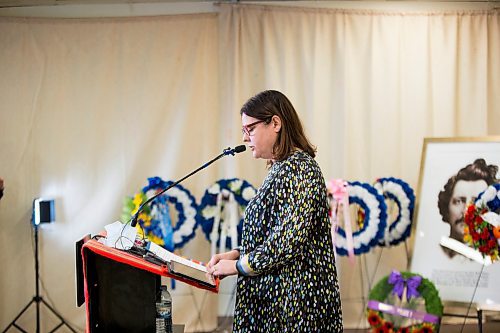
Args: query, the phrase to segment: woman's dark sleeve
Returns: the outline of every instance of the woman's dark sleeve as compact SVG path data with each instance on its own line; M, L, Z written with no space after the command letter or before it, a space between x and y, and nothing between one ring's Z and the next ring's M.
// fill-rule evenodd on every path
M319 185L317 177L312 169L307 167L307 163L303 162L286 164L278 173L274 189L275 201L271 218L277 221L273 230L265 242L250 252L240 257L237 263L237 268L240 274L247 275L258 275L272 269L278 265L286 265L297 257L304 254L305 244L310 241L309 236L314 224L314 217L317 209L319 192L324 188Z

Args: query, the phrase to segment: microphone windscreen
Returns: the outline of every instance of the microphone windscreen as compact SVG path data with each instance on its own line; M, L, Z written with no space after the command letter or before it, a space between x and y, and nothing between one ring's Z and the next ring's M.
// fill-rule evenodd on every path
M246 146L244 145L238 145L240 146L236 146L234 149L235 154L236 153L240 153L246 150Z

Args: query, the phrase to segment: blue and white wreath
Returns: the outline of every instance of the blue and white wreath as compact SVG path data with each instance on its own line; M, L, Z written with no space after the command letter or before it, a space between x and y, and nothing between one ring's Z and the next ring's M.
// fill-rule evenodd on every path
M489 186L486 190L479 194L478 198L477 198L475 203L476 207L487 207L489 212L493 212L500 213L500 183L496 183Z
M219 180L207 189L202 197L201 202L198 208L198 222L201 226L206 238L211 242L211 254L213 254L237 247L241 241L241 235L244 218L244 211L250 200L255 196L256 192L255 188L247 181L236 178Z
M170 230L173 243L173 248L165 243L165 247L170 250L181 248L191 239L195 236L195 232L197 225L197 206L196 201L190 191L178 184L173 187L150 203L151 209L151 225L157 227L165 229L167 236ZM165 181L158 177L148 178L149 184L142 189L147 198L171 185L173 181ZM174 228L171 224L168 203L173 203L177 213L177 221Z
M386 205L383 196L379 195L376 189L369 184L357 182L350 182L347 189L349 196L349 205L358 204L364 212L364 219L362 229L352 233L354 252L357 255L368 252L370 248L376 246L381 238L383 238L386 225ZM348 254L346 234L344 230L339 227L337 231L336 240L336 245L337 253L344 256Z
M380 195L384 196L389 203L385 203L388 209L387 214L387 224L383 238L379 243L380 246L385 246L396 245L405 240L410 235L415 201L414 191L407 183L400 179L391 177L387 178L380 178L373 185ZM393 215L391 214L393 206L390 202L396 205L398 209L396 218L393 222L389 222Z

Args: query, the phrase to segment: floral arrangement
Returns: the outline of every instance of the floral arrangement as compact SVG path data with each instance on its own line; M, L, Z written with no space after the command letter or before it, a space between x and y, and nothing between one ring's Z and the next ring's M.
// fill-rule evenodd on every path
M181 247L195 236L195 232L197 225L197 205L195 199L187 189L178 184L154 200L148 205L146 205L138 217L138 233L146 236L150 240L170 251ZM158 177L152 177L148 179L148 185L143 188L141 192L137 193L132 197L125 198L122 212L121 221L125 223L136 213L141 204L153 195L174 183L170 181L165 181ZM173 227L170 216L170 209L168 203L173 204L177 213L177 221Z
M331 226L331 234L334 253L335 257L337 256L336 249L336 236L338 232L339 220L339 215L342 213L344 225L345 239L347 254L351 263L354 263L355 258L352 233L352 229L349 208L349 197L347 189L349 183L341 179L333 179L328 181L326 185L329 204L329 215ZM358 225L358 229L360 229L359 224L364 222L364 211L358 209L358 216L357 221ZM360 214L363 214L362 219L363 219L360 223Z
M349 205L357 204L364 213L356 216L364 217L362 228L352 233L352 240L354 252L356 255L368 252L370 248L376 246L384 235L387 221L386 206L383 196L377 193L377 191L369 184L357 182L348 182L347 190L349 197ZM345 256L349 253L347 236L345 230L337 225L337 232L335 236L335 243L337 254Z
M367 319L373 332L388 333L431 333L439 331L439 325L443 312L443 306L437 290L432 282L420 275L408 272L404 272L392 271L390 275L385 277L379 281L369 293L369 300L366 312ZM425 303L425 312L415 310L415 307L423 300ZM395 303L404 303L406 307L396 306ZM403 300L403 293L406 293L406 301Z
M387 178L381 178L376 181L373 186L377 190L379 194L385 196L386 202L388 219L385 234L379 245L384 246L396 245L405 240L410 235L411 229L412 219L415 203L415 197L413 189L405 182L400 179L391 177ZM390 224L389 221L394 214L391 214L394 206L397 206L397 216Z
M218 180L205 191L198 209L198 222L201 226L204 233L212 245L212 252L216 252L216 248L223 249L225 248L230 249L236 247L241 241L241 235L244 217L244 211L250 200L255 196L256 192L255 188L247 181L236 178Z
M500 235L500 218L498 214L500 210L500 184L495 184L489 186L485 191L481 193L475 203L468 206L465 213L464 220L466 225L464 228L464 242L481 253L484 257L489 256L492 262L499 259Z

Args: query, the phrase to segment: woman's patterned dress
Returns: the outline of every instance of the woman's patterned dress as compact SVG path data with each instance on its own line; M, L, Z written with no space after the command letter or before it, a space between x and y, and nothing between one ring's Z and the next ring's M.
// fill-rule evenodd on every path
M343 332L340 295L331 238L325 182L319 166L314 159L304 152L296 152L285 160L273 164L263 184L247 207L240 253L240 259L237 264L240 275L238 279L237 294L233 332Z

